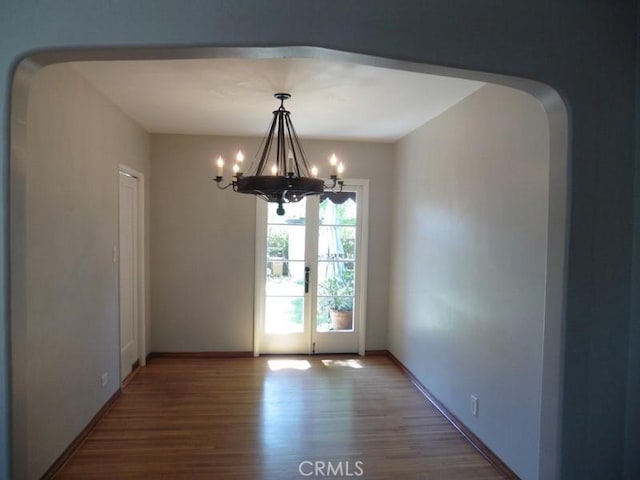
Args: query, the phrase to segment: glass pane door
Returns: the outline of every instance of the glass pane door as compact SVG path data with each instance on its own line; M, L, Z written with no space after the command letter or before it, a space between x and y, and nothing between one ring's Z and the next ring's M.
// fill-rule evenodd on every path
M341 204L336 204L330 196L323 198L320 204L319 215L318 252L317 272L318 284L316 327L319 332L332 331L353 330L352 316L353 312L355 291L355 269L356 211L355 192L349 192L350 197ZM342 196L334 201L340 201L346 197Z
M306 311L308 306L305 297L305 283L307 224L306 200L287 205L285 216L280 216L276 214L277 204L271 203L267 204L267 234L264 276L265 288L264 293L263 351L273 353L308 353L308 328L305 328Z
M317 283L313 343L313 350L319 353L356 352L358 343L356 333L357 304L356 300L357 286L358 205L357 191L344 191L339 193L324 195L320 199L318 214L317 255Z

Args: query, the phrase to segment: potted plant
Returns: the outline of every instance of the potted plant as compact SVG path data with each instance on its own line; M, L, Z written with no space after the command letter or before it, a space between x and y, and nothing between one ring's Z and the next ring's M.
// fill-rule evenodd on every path
M353 325L353 293L354 287L352 270L344 270L338 274L325 280L321 285L322 305L328 309L331 322L331 328L334 330L351 330Z

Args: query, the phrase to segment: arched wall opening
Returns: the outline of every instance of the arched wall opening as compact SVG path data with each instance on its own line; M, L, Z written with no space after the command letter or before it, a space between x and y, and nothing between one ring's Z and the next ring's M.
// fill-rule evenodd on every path
M568 193L567 170L568 118L563 102L557 93L549 87L533 81L491 74L399 61L316 48L298 47L276 48L231 48L136 50L92 50L38 53L30 56L21 63L14 77L11 114L11 288L12 374L14 469L17 473L24 470L28 456L29 440L26 428L29 411L34 405L28 395L28 384L38 379L27 367L29 326L27 315L28 278L27 272L29 233L25 227L29 209L27 181L29 154L29 129L34 128L34 124L27 114L31 86L39 71L48 65L72 61L93 60L213 58L237 57L242 58L281 58L286 57L321 58L452 77L466 78L508 87L527 93L537 99L546 114L549 137L546 251L542 352L539 424L538 478L559 478L560 412L562 349L562 329L564 315L565 255L567 231L567 205ZM89 419L103 403L108 392L97 392L84 414ZM411 368L410 359L400 358ZM52 445L59 440L51 438Z

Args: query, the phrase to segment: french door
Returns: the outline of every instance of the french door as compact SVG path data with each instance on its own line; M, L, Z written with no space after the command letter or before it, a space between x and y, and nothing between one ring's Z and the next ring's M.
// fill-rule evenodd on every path
M340 192L305 198L301 202L285 205L285 216L276 215L277 205L257 200L256 283L255 353L364 353L364 332L366 259L367 181L352 182Z

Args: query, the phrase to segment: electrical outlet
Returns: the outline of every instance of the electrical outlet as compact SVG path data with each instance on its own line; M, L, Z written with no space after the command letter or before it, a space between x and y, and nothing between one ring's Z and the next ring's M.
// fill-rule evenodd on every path
M101 387L103 388L107 385L108 381L108 372L107 374L106 372L101 375Z
M477 416L478 414L478 397L474 395L471 395L471 412L473 416Z

